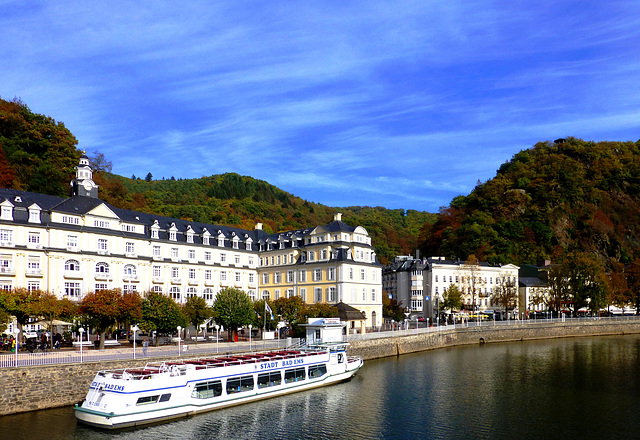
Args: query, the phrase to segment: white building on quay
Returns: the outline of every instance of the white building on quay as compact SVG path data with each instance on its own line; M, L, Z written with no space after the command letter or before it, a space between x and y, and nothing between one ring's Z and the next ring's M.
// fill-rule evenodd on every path
M72 197L66 198L0 188L0 289L10 290L18 287L49 292L79 302L87 292L115 288L143 293L150 291L163 293L182 304L191 296L201 296L211 305L220 289L232 287L244 290L253 300L298 295L307 303L322 302L337 304L342 301L361 311L368 327L379 325L382 315L382 285L381 266L378 262L368 232L363 227L353 227L342 222L339 213L330 224L295 231L267 234L259 224L252 230L195 222L116 208L98 198L98 186L92 181L92 170L88 158L83 154L76 169L76 178L71 182Z

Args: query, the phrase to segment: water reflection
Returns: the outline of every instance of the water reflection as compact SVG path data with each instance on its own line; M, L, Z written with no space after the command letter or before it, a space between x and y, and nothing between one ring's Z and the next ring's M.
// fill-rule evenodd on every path
M137 430L114 432L99 431L76 424L71 407L0 418L0 439L146 439L150 438L233 439L259 438L264 439L403 439L407 438L466 439L527 438L636 438L640 428L636 415L640 410L640 339L636 336L560 340L477 346L447 349L367 362L356 378L347 383L213 412Z

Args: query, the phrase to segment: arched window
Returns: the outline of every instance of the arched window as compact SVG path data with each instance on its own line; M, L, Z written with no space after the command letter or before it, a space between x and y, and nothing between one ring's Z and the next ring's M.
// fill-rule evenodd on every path
M213 293L213 289L209 288L205 288L203 291L203 298L208 302L213 302L215 299L215 294Z
M124 266L124 275L136 275L136 266L129 264Z
M76 260L67 260L65 263L65 271L80 271L80 266L78 261Z
M163 290L161 286L155 285L151 288L151 291L155 293L162 294L163 292Z
M109 274L109 265L108 263L100 262L96 264L96 268L95 269L96 273L101 274Z
M186 294L186 298L196 297L197 295L197 288L193 287L189 287L187 290Z
M174 286L170 288L169 295L171 298L180 303L181 301L181 292L180 287Z
M262 299L264 300L268 300L270 299L270 295L268 290L263 290L262 295Z

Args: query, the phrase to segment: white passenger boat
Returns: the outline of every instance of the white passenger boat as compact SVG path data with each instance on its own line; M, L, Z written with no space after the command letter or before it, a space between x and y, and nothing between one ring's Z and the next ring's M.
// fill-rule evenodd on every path
M296 392L348 380L356 374L363 364L362 357L346 356L346 343L333 343L286 350L147 363L144 368L131 369L105 370L98 372L83 403L75 407L76 418L81 422L104 428L122 428L147 424Z

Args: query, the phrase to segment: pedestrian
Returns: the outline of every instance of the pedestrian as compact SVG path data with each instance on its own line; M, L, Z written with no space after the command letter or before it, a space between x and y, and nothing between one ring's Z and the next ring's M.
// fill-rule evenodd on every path
M149 343L148 339L145 339L143 342L143 356L147 356L147 354Z

